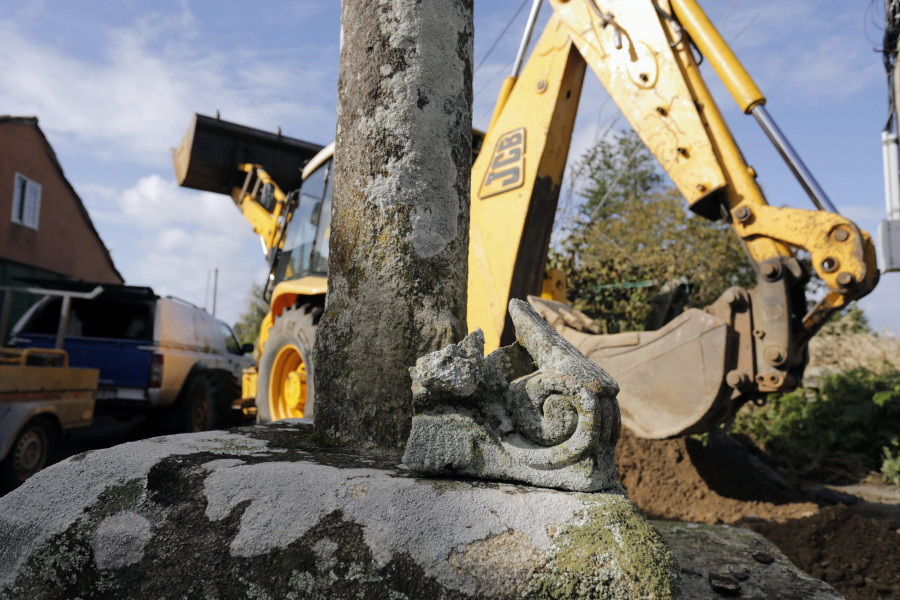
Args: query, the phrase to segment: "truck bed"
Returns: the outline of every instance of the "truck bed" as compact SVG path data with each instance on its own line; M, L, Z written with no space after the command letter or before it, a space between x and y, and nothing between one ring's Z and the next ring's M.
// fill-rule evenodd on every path
M152 340L132 340L78 337L71 336L66 338L63 349L68 353L70 367L99 368L99 386L104 387L116 387L145 388L149 387L150 369L152 358ZM55 335L29 333L21 335L16 345L23 347L54 348Z

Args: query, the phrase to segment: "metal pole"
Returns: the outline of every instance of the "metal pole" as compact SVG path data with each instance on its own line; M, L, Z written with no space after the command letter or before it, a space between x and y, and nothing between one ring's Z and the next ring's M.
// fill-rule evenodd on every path
M512 73L512 76L517 78L521 70L525 55L533 33L541 6L543 0L534 0L528 19L521 43L517 53Z
M818 209L838 214L838 211L812 175L776 124L768 114L763 105L757 104L752 108L751 112L781 155L802 186Z
M885 130L882 133L883 164L887 218L893 220L900 220L900 161L898 149L898 134Z
M69 295L64 295L62 298L62 305L60 318L57 333L55 345L55 349L62 349L70 314L71 302L72 297Z
M205 289L203 308L205 310L209 307L209 299L210 277L211 273L209 269L207 272L206 286Z
M219 269L216 267L214 271L213 299L212 300L212 315L215 316L216 314L217 286L218 280L218 275Z

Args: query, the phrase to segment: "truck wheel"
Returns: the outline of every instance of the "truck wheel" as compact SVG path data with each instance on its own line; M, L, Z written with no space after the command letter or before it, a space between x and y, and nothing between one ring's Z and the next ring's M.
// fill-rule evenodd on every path
M240 384L231 373L221 371L213 371L207 374L212 390L211 417L213 429L225 429L242 425L242 413L232 408L235 400L240 400L242 392Z
M214 394L209 375L202 372L194 375L186 387L182 405L182 431L189 433L207 431L213 428L213 407L215 400Z
M16 488L37 472L47 466L50 461L56 436L56 432L52 423L45 418L39 417L29 422L17 435L8 454L0 463L0 491L5 492Z
M179 404L168 418L164 413L161 417L163 431L198 432L228 428L240 425L240 420L232 409L232 402L241 396L240 385L230 374L218 371L201 371L195 373L186 385ZM171 417L177 417L174 424ZM165 424L168 419L169 425Z
M315 338L316 325L321 312L320 308L308 305L286 309L275 321L264 344L258 367L259 371L256 402L258 423L262 423L289 418L312 417L314 396L312 352Z

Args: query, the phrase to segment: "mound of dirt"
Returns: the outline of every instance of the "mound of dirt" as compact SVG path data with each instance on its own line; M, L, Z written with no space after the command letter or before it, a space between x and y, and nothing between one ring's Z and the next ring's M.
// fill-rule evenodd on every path
M900 534L895 523L867 519L853 513L844 505L823 508L815 515L801 519L792 519L783 523L767 522L745 523L746 527L763 535L778 546L794 564L808 573L831 584L850 600L868 600L872 598L897 598L900 594Z
M721 443L713 450L693 439L643 440L623 429L617 452L617 467L621 480L633 502L652 519L737 525L755 530L773 542L801 569L827 582L849 599L900 599L900 510L886 512L889 520L874 520L859 515L859 507L825 506L814 501L801 490L801 482L790 481L770 468L760 458L760 452L750 443L732 438Z
M644 440L623 429L616 455L617 468L621 481L632 500L651 519L730 524L749 518L781 520L813 515L819 507L786 483L779 485L761 474L759 462L745 446L730 445L714 453L695 440L683 438L668 440Z

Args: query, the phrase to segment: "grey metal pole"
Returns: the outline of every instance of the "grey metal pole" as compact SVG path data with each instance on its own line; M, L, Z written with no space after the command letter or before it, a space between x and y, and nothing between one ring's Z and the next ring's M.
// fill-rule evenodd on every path
M885 199L888 219L900 220L900 162L898 150L898 134L886 130L882 132L883 166L885 185Z
M62 298L62 306L55 344L55 349L62 349L70 314L72 296L68 295L64 295Z
M817 208L821 210L839 214L839 212L794 150L787 139L761 104L752 107L751 112L781 155Z
M529 45L536 23L540 11L542 0L534 0L528 19L525 30L516 57L512 73L512 77L518 77L524 61L525 54Z
M218 273L219 269L216 267L214 271L213 299L212 306L212 315L215 316L216 312L217 290L218 277Z

